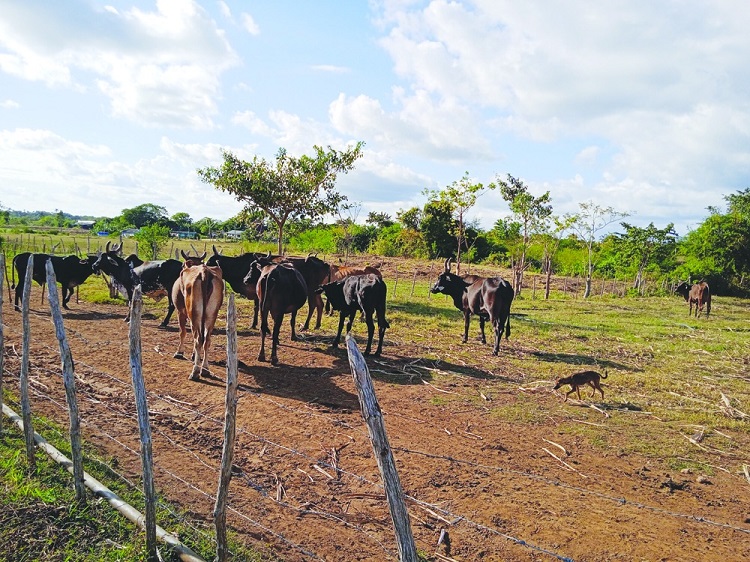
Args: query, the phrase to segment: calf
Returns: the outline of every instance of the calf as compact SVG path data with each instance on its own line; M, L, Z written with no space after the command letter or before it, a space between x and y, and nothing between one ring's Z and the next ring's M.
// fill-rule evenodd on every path
M431 289L431 293L441 293L451 296L456 307L464 313L464 330L463 343L467 342L470 319L471 313L479 317L482 343L486 343L484 324L488 318L494 328L495 338L492 355L498 355L503 329L507 340L510 334L510 308L514 296L514 292L510 284L501 277L485 278L478 278L472 282L450 272L449 260L445 261L445 269Z
M691 286L686 282L680 283L675 290L676 292L684 297L685 301L689 303L689 316L692 315L692 309L694 303L695 305L695 317L697 318L702 311L705 305L706 310L705 315L707 319L711 310L711 296L709 286L706 282L701 281Z
M34 253L32 279L43 287L46 283L46 260L51 260L56 279L62 287L62 307L69 310L68 303L73 293L73 289L84 282L88 277L94 273L92 266L97 260L97 256L90 256L84 260L74 255L63 257L50 255L42 253ZM15 299L14 304L15 310L20 311L19 304L21 302L25 281L26 270L30 253L25 252L15 255L12 261L12 267L13 279L11 289L15 289ZM15 272L19 274L19 283L15 283ZM42 303L44 298L44 293L42 293Z
M258 357L258 361L265 361L265 339L267 334L271 333L268 326L268 318L269 312L274 322L272 337L271 362L272 366L278 364L277 349L278 345L280 328L283 321L284 314L290 314L291 336L292 341L296 340L295 324L297 312L303 305L308 297L308 290L306 282L301 273L291 264L286 262L276 263L267 257L255 261L245 279L246 284L255 284L256 293L260 303L261 323L261 346Z
M199 380L202 374L208 374L208 352L210 348L211 336L218 314L223 302L223 294L224 286L221 269L217 266L211 267L201 263L198 259L190 259L183 255L187 259L173 287L171 299L177 308L180 333L180 343L174 357L184 358L183 350L188 316L190 320L193 339L193 368L188 380Z
M329 282L339 281L353 275L358 275L373 274L382 280L382 274L378 268L371 266L360 267L338 266L331 263L329 274L327 280ZM325 313L332 316L333 311L330 300L327 299L325 305Z
M128 261L119 256L120 246L110 249L110 243L108 242L105 251L92 266L94 272L103 272L109 275L125 288L128 296L128 304L132 300L133 290L136 285L140 284L142 288L142 293L157 301L166 296L168 300L168 309L166 315L159 327L166 327L175 309L172 294L174 284L180 276L183 266L179 260L172 259L143 262L135 267L130 255ZM125 319L129 321L129 312Z
M390 326L385 317L387 290L386 286L380 277L374 274L348 276L342 280L323 285L316 289L317 294L324 293L334 309L340 311L338 331L333 343L333 347L337 347L340 341L345 318L348 316L347 333L351 330L353 321L357 311L363 311L368 330L368 339L364 354L369 356L374 335L373 312L377 315L379 341L374 355L378 356L381 354L384 335L386 330Z

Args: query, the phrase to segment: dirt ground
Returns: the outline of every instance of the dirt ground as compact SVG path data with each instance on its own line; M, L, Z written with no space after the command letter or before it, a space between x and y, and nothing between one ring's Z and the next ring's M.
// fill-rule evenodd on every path
M518 389L528 381L503 370L502 354L518 353L519 339L504 342L498 359L476 340L464 345L476 346L476 367L495 374L485 378L467 375L466 370L446 363L434 364L435 371L455 374L432 382L409 370L414 363L433 364L405 332L389 331L382 358L367 358L405 493L418 549L433 559L512 561L570 559L578 561L737 561L750 559L750 508L746 481L719 470L705 483L697 473L676 473L658 461L612 448L593 448L587 439L558 431L556 418L531 423L491 414L499 408L559 404L562 398L543 387L532 393ZM241 313L238 323L240 378L234 476L230 488L228 523L244 541L285 560L370 561L398 559L391 524L345 351L331 351L332 319L297 342L289 342L288 325L283 328L279 367L257 362L258 331L248 329L248 313ZM210 527L223 440L225 332L222 314L211 352L213 378L189 382L190 362L173 358L178 336L175 318L168 329L157 329L160 318L146 306L142 332L143 369L149 394L157 488L171 500ZM85 440L102 450L118 471L137 483L140 470L138 432L132 393L125 307L73 301L63 316L79 382L79 402ZM39 286L33 285L31 318L31 381L33 410L67 425L58 346L47 305L39 305ZM6 385L17 385L21 348L21 315L4 299ZM604 427L607 421L589 408L581 407L581 427ZM448 540L438 546L441 530L447 531ZM364 325L354 329L360 343Z

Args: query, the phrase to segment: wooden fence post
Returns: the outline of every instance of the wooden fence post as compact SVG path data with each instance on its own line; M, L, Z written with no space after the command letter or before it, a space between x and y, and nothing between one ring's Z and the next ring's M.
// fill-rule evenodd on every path
M2 438L3 430L3 417L2 413L3 397L3 385L4 351L3 311L3 293L4 295L3 285L5 277L5 257L4 253L0 253L0 438ZM10 296L8 298L12 300Z
M226 534L226 509L228 490L231 478L231 470L235 440L236 411L237 401L238 375L236 319L236 311L234 293L230 293L228 302L226 331L227 337L227 360L226 365L227 371L225 407L224 440L218 490L213 514L215 523L217 548L215 562L224 562L228 559L229 553Z
M411 290L410 297L413 296L414 292L417 275L417 271L418 271L415 267L412 284Z
M534 300L535 299L536 287L537 278L535 274L533 277L532 296L532 300Z
M433 265L431 262L430 267L430 269L428 275L428 286L427 295L428 301L431 297L432 293L430 289L431 289L430 283L431 283L433 277L432 276Z
M380 409L365 360L359 350L353 337L348 333L346 339L349 362L358 395L363 417L368 427L375 458L383 480L386 498L395 530L400 562L417 562L418 558L409 517L395 463L385 430Z
M130 362L140 436L145 502L145 523L147 558L147 562L158 562L159 558L157 552L155 507L156 509L156 497L153 473L152 444L145 385L142 373L142 353L140 332L142 309L142 286L137 285L134 291L131 305L129 334Z
M48 293L48 299L50 307L52 321L55 327L56 335L59 343L64 383L69 412L69 425L71 448L71 455L73 466L74 487L76 499L79 503L84 504L86 499L84 481L83 459L80 434L80 421L75 388L74 364L69 346L66 337L60 307L55 275L51 260L49 258L45 264Z
M34 257L33 252L28 258L24 280L24 287L22 295L22 324L23 328L22 345L22 360L20 374L20 395L22 414L22 419L24 423L24 432L28 469L31 474L36 470L34 433L31 418L31 411L28 390L28 383L30 344L30 332L29 309Z
M395 269L396 277L393 292L392 299L395 299L397 290L399 277L398 267L397 265Z

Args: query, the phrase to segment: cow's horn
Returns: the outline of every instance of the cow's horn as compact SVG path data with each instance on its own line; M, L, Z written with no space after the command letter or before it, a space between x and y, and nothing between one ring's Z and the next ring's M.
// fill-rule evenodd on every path
M184 260L188 261L190 259L188 255L183 251L185 250L180 250L180 252Z
M204 251L200 257L199 256L200 261L203 261L205 258L207 254L208 253Z
M111 242L112 241L108 241L105 248L105 252L108 253L109 253Z
M450 271L450 267L451 257L447 257L444 263L444 268L446 272L448 272Z
M212 245L212 247L214 254L218 256L219 255L221 254L217 251L217 250L215 246L216 245Z

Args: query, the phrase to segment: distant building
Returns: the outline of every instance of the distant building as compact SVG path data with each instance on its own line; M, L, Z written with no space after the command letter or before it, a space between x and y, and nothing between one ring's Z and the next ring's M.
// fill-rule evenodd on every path
M122 237L129 238L140 232L140 229L136 228L134 229L126 229L121 232Z
M199 237L198 232L192 231L171 231L170 236L175 238L182 239L198 239Z
M226 232L226 238L234 240L241 240L245 232L244 230L231 230Z
M92 229L92 228L95 223L95 221L91 220L78 220L76 221L78 226L83 229L88 230Z

